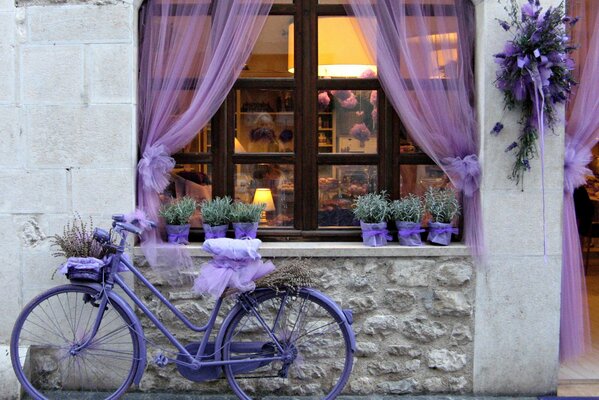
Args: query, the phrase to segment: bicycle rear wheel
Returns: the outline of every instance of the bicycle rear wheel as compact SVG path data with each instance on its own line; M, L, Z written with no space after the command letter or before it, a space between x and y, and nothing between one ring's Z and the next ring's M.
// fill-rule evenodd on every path
M259 399L266 395L297 396L314 396L319 399L334 399L341 391L347 382L352 369L353 355L351 347L350 333L341 315L320 299L311 295L310 291L302 290L294 294L270 291L263 295L257 295L254 307L282 346L282 353L254 315L250 311L240 308L227 327L224 335L223 360L253 359L275 357L283 354L289 357L286 361L276 360L224 366L224 372L233 391L242 399Z
M134 378L140 357L138 343L132 322L125 311L117 304L107 303L98 331L88 346L82 349L76 349L90 337L99 309L98 291L90 287L74 285L65 285L50 290L40 295L28 304L18 318L12 333L11 342L11 360L17 377L27 392L36 399L117 399L127 390Z

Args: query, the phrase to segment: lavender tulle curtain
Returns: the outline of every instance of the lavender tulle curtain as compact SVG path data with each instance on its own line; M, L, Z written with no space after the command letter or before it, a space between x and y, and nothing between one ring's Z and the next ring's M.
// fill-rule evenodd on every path
M562 361L573 359L585 353L590 347L590 329L583 262L573 198L574 189L584 184L587 175L593 175L587 166L592 159L591 149L598 142L599 134L599 74L599 2L589 2L577 0L570 3L569 14L580 18L580 22L572 29L572 41L581 45L576 55L577 61L576 77L579 83L572 99L568 105L565 143L564 180L563 258L561 306L560 357Z
M482 223L479 184L482 176L477 154L479 145L473 87L474 11L470 0L441 1L437 0L417 2L410 0L349 0L348 13L357 17L358 24L372 55L377 59L378 75L385 92L416 144L438 164L447 173L455 187L463 193L464 219L464 237L474 254L481 256L483 251Z
M138 205L150 219L158 220L159 195L169 183L169 174L175 163L171 155L185 146L207 124L226 98L249 56L269 13L273 0L196 0L192 2L172 0L148 0L140 12L140 68L138 97L139 101L139 144L142 157L138 165ZM145 235L142 245L148 258L155 259L156 244L162 242L157 232L150 232Z

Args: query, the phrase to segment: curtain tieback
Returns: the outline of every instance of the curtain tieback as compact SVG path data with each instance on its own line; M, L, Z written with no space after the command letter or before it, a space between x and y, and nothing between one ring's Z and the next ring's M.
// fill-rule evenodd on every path
M158 146L151 146L144 151L142 159L138 162L138 172L144 188L152 190L158 193L162 193L169 184L169 177L168 175L175 165L175 161L166 150L165 146L160 145Z
M574 189L585 184L586 182L586 176L593 175L592 171L586 167L592 160L592 154L590 149L585 149L578 152L567 144L564 156L564 190L569 193L573 193Z
M465 196L472 197L475 191L479 189L481 174L480 164L477 156L473 154L464 157L465 158L455 157L456 158L447 157L442 160L442 163L447 173L452 179L453 182L457 189L463 192Z

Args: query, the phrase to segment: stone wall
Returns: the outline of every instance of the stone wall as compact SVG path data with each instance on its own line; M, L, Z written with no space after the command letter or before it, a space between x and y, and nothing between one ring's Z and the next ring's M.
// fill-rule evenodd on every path
M318 283L316 287L331 297L343 308L351 308L354 313L354 328L358 346L352 375L345 392L354 394L467 393L472 392L474 304L475 275L469 257L414 257L386 258L354 257L348 258L316 258L308 259ZM226 393L226 382L194 384L178 376L173 366L162 368L150 364L142 381L141 390L198 390L209 393ZM191 294L188 288L172 288L163 280L156 277L149 268L144 268L145 273L153 276L152 280L168 293L169 298L195 322L200 323L206 320L214 301ZM152 311L169 323L177 333L176 337L185 343L197 340L198 334L191 334L144 288L138 285L135 290L149 300ZM144 328L151 340L164 346L168 344L144 317ZM292 259L277 258L276 264L280 265ZM151 346L148 351L150 359L157 350ZM196 265L204 260L196 258Z

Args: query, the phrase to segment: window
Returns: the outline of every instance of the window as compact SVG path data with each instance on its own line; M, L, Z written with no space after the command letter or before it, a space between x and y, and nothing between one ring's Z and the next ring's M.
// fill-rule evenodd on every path
M244 202L252 202L257 189L269 189L264 192L273 199L267 210L267 224L260 229L260 237L284 240L303 239L346 240L359 237L359 230L351 212L351 204L357 196L366 192L385 189L394 198L411 193L422 193L426 187L448 185L448 180L439 168L413 144L389 102L376 76L376 64L366 52L347 15L341 1L294 0L277 2L240 77L223 105L210 124L176 157L176 195L189 194L199 199L227 195Z

